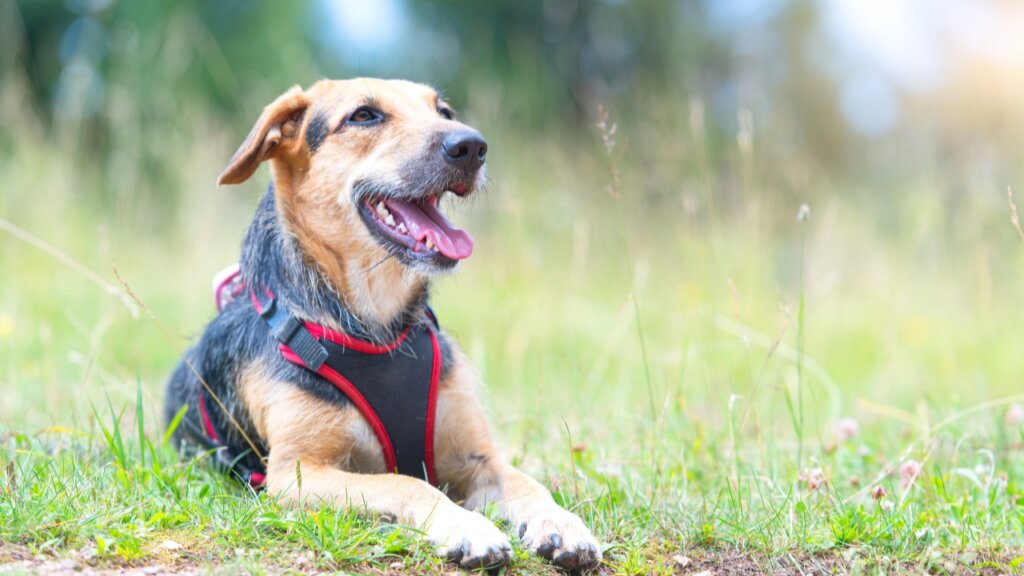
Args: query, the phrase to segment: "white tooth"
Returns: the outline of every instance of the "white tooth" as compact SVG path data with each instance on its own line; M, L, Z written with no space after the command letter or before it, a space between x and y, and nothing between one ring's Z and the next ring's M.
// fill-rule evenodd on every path
M429 249L434 249L434 245L429 237L426 240L426 247L429 251Z
M396 223L394 218L393 217L389 212L384 218L386 223L390 226L394 227Z
M397 227L396 229L400 232L404 234L406 234L408 231L406 226L403 221L403 223L398 223Z
M380 201L376 207L376 212L382 217L386 217L389 213L383 201Z

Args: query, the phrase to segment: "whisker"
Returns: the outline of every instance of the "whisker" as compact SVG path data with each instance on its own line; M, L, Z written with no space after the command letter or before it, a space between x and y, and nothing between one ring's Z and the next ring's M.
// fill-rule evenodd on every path
M369 273L373 272L376 268L388 260L394 257L392 254L389 254L374 264L367 268L366 272Z

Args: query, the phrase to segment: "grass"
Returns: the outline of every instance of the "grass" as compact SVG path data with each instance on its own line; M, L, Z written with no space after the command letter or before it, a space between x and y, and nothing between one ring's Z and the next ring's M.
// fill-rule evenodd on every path
M858 199L859 183L831 184L820 174L792 194L782 181L801 167L748 156L740 183L728 183L728 170L707 166L709 156L751 153L714 149L691 153L703 143L687 135L677 151L687 161L660 174L644 168L652 149L626 153L612 142L606 117L604 138L576 147L520 141L508 126L482 126L495 146L490 191L455 215L477 236L477 252L457 276L439 281L434 302L438 315L484 371L494 426L514 462L550 486L561 503L580 514L607 547L603 572L616 574L739 573L1016 572L1024 559L1024 422L1020 355L1024 250L1011 223L1002 185L952 208L935 194L929 178L901 177L901 196L883 207ZM0 558L8 568L163 566L167 570L268 573L321 570L449 573L411 531L334 509L299 511L284 508L168 451L160 415L163 380L214 310L206 287L212 273L232 260L267 173L240 189L215 190L211 182L231 148L225 129L207 121L188 125L207 146L178 147L174 164L187 167L173 186L92 166L78 158L78 146L43 137L6 150L0 161L6 188L0 199L0 217L65 253L74 266L10 233L0 235ZM102 286L117 285L111 264L154 315L136 314ZM545 564L519 551L510 573L554 573ZM803 202L813 207L813 218L796 220ZM911 460L922 466L917 476L900 473Z

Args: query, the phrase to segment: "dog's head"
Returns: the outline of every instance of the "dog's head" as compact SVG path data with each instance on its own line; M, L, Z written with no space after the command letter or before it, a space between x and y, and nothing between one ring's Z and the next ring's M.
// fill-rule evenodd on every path
M482 179L487 145L479 133L455 119L452 109L429 87L405 81L356 79L343 81L321 81L305 91L296 86L268 105L221 175L218 184L241 183L250 177L262 161L271 160L279 204L299 240L328 256L379 262L392 256L406 268L428 274L449 270L473 252L471 235L454 227L438 208L445 194L464 197L474 193Z

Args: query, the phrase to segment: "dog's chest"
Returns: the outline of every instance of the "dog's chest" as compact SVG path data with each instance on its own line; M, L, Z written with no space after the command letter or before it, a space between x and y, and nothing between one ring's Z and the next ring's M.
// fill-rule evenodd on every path
M307 323L306 327L317 344L326 352L326 358L315 370L316 376L343 393L350 407L358 411L358 424L346 424L331 434L342 432L351 438L352 453L343 456L342 467L367 471L397 472L434 482L433 442L437 394L442 364L442 353L437 335L431 326L415 325L408 328L393 342L381 345L363 341ZM285 344L282 349L284 358L305 368L306 364Z
M342 426L338 432L347 436L348 442L344 443L351 447L348 453L340 455L339 467L344 470L356 473L376 474L387 472L384 453L380 443L368 421L354 408L350 408Z

